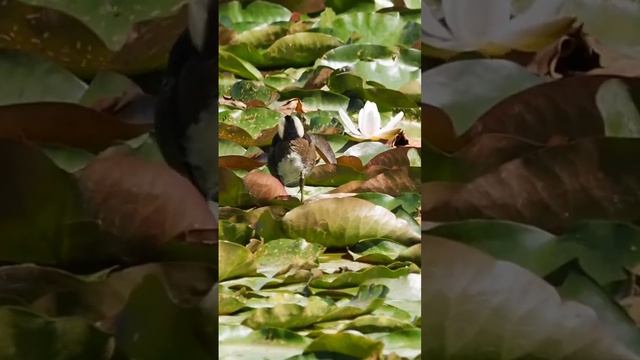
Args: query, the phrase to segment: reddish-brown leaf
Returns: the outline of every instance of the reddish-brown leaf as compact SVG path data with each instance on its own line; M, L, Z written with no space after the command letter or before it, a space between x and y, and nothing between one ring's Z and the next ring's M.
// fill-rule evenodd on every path
M494 133L511 135L544 144L560 137L572 140L604 134L604 126L602 117L596 104L595 97L601 84L607 80L620 77L602 76L575 76L534 86L510 97L497 104L480 117L476 123L462 136L466 141L470 141L484 134ZM637 89L640 85L640 79L623 79L627 85Z
M157 162L151 162L135 156L123 154L114 154L109 156L99 156L83 170L79 180L85 196L91 208L106 230L123 237L149 240L156 242L162 242L186 233L217 228L217 222L201 194L189 181L164 164Z
M365 170L364 166L359 158L355 156L350 156L346 155L344 156L340 156L340 157L336 159L337 164L343 166L350 167L358 171L363 171Z
M531 224L550 231L561 231L580 219L604 219L626 221L636 221L640 219L640 167L634 166L640 153L640 140L624 138L589 138L567 145L553 147L531 153L507 163L463 186L456 194L427 210L424 216L434 221L450 221L473 218L497 218Z
M98 151L108 147L117 141L129 140L150 130L151 125L137 125L124 123L106 114L78 105L67 103L44 103L35 103L0 106L0 137L4 138L27 139L35 142L60 145L94 151Z
M244 185L249 195L258 203L266 203L276 198L288 195L283 185L276 178L269 174L257 171L253 171L246 175L243 180Z
M400 147L391 149L379 154L374 157L368 162L366 166L367 168L375 166L379 166L384 168L391 169L401 167L410 167L410 162L407 154L410 149L415 149L419 151L419 148L409 147Z
M261 166L265 163L255 160L257 159L248 158L244 156L236 155L228 155L219 157L219 167L224 168L235 169L252 170Z
M421 117L422 123L421 130L421 134L423 141L442 151L449 152L453 152L462 147L463 145L462 141L457 137L452 123L448 115L442 110L436 107L422 103L422 110Z

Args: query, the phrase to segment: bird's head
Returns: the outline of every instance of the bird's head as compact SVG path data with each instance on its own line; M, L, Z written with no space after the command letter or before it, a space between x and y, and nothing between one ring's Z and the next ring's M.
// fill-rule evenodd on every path
M303 124L299 117L294 114L290 115L287 115L280 119L278 126L278 135L280 139L286 141L290 141L295 139L304 137L305 133Z

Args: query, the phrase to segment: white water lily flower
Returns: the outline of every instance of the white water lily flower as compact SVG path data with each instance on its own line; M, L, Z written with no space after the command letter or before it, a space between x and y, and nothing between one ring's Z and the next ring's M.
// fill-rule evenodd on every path
M514 16L512 12L511 0L442 0L442 10L446 26L442 25L432 13L428 5L423 0L422 17L422 41L433 47L457 52L468 51L480 51L489 55L501 55L512 49L531 52L539 50L557 39L571 29L575 19L570 17L558 17L558 13L565 0L537 0L526 10Z
M348 135L355 139L362 140L387 140L393 137L398 131L396 126L404 116L403 111L397 114L383 127L381 127L381 117L376 103L367 101L364 106L360 111L358 115L358 126L357 128L345 111L339 108L339 119Z

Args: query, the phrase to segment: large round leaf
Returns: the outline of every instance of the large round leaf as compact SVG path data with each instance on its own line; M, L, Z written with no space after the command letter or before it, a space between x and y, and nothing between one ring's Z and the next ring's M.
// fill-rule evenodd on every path
M406 221L398 218L392 213L383 207L375 205L368 201L356 198L343 198L341 199L332 199L320 200L306 204L292 210L283 217L283 224L286 231L292 238L302 237L308 241L321 244L328 247L342 247L352 245L363 239L372 238L386 238L402 242L418 242L421 234L414 233L408 225Z
M590 307L570 301L562 301L555 289L528 271L508 262L498 261L476 250L443 238L427 237L424 282L426 287L422 305L430 314L423 319L424 330L431 334L423 344L425 355L431 358L501 358L506 359L529 358L560 358L570 360L596 360L607 359L634 360L639 358L612 335Z
M280 38L276 41L266 50L265 55L267 58L270 66L304 66L312 64L319 57L327 51L342 44L339 40L331 36L324 34L308 32L300 32Z
M346 41L350 38L354 37L357 42L367 44L374 44L391 46L396 45L400 42L403 29L405 25L405 21L400 17L398 13L390 13L384 14L372 12L351 12L353 13L343 14L338 16L333 23L331 29L341 40Z
M85 194L92 208L104 226L112 232L125 238L143 239L158 242L163 242L177 236L203 230L217 230L217 223L201 194L197 190L188 180L171 169L166 164L148 161L136 156L119 154L101 156L97 158L83 170L80 180ZM207 242L214 241L210 238Z
M324 251L323 247L317 244L310 244L304 240L300 239L277 239L269 242L262 246L255 254L257 267L259 272L267 276L272 277L281 270L292 267L302 268L305 266L314 265L317 261L317 257Z

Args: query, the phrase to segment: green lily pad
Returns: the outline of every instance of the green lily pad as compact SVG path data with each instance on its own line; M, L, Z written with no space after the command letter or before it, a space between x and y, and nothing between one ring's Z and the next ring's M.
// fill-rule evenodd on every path
M0 90L0 105L50 101L51 102L67 102L74 103L78 102L88 87L84 82L77 78L74 74L57 64L34 56L6 51L0 51L0 75L4 84Z
M220 49L218 62L220 70L227 71L244 78L256 80L259 80L263 78L259 70L253 65L249 62L229 52Z
M231 141L219 139L218 142L218 152L219 156L241 155L245 155L246 150L245 148Z
M601 84L596 95L596 103L601 114L604 124L605 135L611 137L640 137L640 113L637 106L634 102L632 90L623 80L613 78Z
M312 65L317 58L321 56L329 50L342 45L340 40L328 34L307 32L300 32L287 35L275 41L266 48L261 48L244 43L227 45L222 50L232 54L250 63L259 68L301 67ZM290 56L293 52L297 56Z
M458 243L441 238L427 237L425 245L430 251L425 252L424 289L423 307L431 311L421 320L424 331L439 335L430 337L423 344L423 355L429 358L455 357L494 358L505 349L510 357L555 358L590 360L612 358L632 360L637 358L621 341L605 328L592 308L570 301L563 301L553 287L530 272L512 263L496 260L482 252ZM440 331L445 322L449 331ZM527 312L522 312L523 304L527 305ZM549 345L540 347L541 342Z
M389 150L389 147L384 144L377 142L362 142L348 148L343 154L347 156L354 156L359 157L363 164L369 163L368 162L377 155Z
M231 89L231 96L232 98L246 103L252 100L259 100L268 105L274 101L275 101L278 96L276 91L265 86L261 83L256 81L239 81L234 84Z
M483 250L497 258L514 262L542 276L546 276L572 259L577 259L584 270L600 284L604 285L626 278L625 269L640 263L640 258L636 251L640 248L640 229L628 224L604 221L585 221L577 224L559 237L531 226L503 221L487 220L473 220L441 225L429 230L429 234L459 241ZM610 242L614 240L616 245L612 246Z
M494 105L507 97L532 86L544 82L541 78L531 73L521 66L505 60L465 60L448 63L422 73L422 83L424 87L422 94L423 101L427 104L435 106L445 111L451 119L456 133L461 134L474 124L477 119Z
M218 358L226 360L247 359L281 360L301 353L311 340L292 331L284 329L270 328L265 328L234 337L224 336L219 343L219 349Z
M336 70L340 69L347 66L352 66L361 61L392 61L397 54L393 47L371 44L347 44L331 50L326 53L316 61L316 66L326 66Z
M219 241L219 279L222 281L236 277L255 274L256 266L253 254L246 247L227 241Z
M271 66L305 66L313 64L315 60L329 50L341 45L339 40L331 36L325 34L306 32L300 32L283 37L274 42L266 51L265 54ZM295 57L290 55L295 53Z
M317 258L324 250L323 246L316 244L311 244L302 239L281 239L271 241L263 245L255 254L256 260L257 271L271 278L284 268L292 266L295 267L302 267L310 265L315 265L317 262Z
M382 239L370 239L361 241L353 246L349 247L349 253L353 256L354 260L375 264L388 264L399 258L399 257L407 248L406 246L390 241Z
M280 38L284 36L288 33L290 24L287 22L279 22L277 23L260 25L236 34L230 42L229 45L234 45L243 44L259 48L267 47ZM250 24L242 24L243 28L244 27Z
M279 21L288 21L291 16L291 11L280 5L265 1L257 0L259 1L253 1L244 8L240 1L232 1L219 5L219 18L221 23L240 31L253 27L265 24L268 24Z
M278 122L282 115L276 111L264 108L250 108L246 110L225 111L219 114L219 122L226 124L233 125L242 129L255 139L259 137L265 130L277 126Z
M331 28L332 32L344 42L355 36L356 42L391 46L399 44L401 39L402 33L406 23L397 13L386 13L386 14L371 12L352 12L350 13L338 15L334 21Z
M167 359L176 358L183 355L191 359L205 359L215 355L215 347L209 345L209 341L215 341L215 338L201 339L196 334L203 329L202 318L198 309L181 307L175 304L167 294L164 286L158 277L148 274L132 292L125 307L117 316L116 323L115 337L118 344L129 357L142 358L149 358L156 357L160 354Z
M380 358L384 344L382 342L376 341L364 336L350 333L340 333L336 334L329 334L323 335L314 340L305 350L303 356L298 359L330 359L349 360L375 358Z
M331 90L337 93L343 94L356 95L363 100L371 101L376 103L380 111L388 111L397 108L410 108L417 107L419 103L419 94L406 94L399 91L378 86L373 85L367 82L362 78L356 75L349 73L334 73L329 77L328 85Z
M226 315L231 314L244 307L245 307L245 299L223 286L219 286L219 304L216 310L218 314L222 315Z
M102 100L119 98L131 92L141 92L137 84L127 77L123 75L113 72L99 72L92 80L88 88L79 101L80 104L87 106L91 106Z
M404 330L400 330L390 333L379 338L384 344L384 350L385 354L392 352L400 356L412 359L418 359L421 352L421 329L406 329Z
M353 318L370 313L384 303L385 297L389 289L382 285L367 285L365 286L360 286L356 295L347 302L337 304L338 306L332 309L321 318L322 322Z
M44 146L42 150L58 167L70 173L75 173L83 168L94 158L93 154L85 150L66 147L49 145L51 146Z
M336 111L340 109L345 110L347 109L349 102L349 98L341 94L329 91L319 90L309 90L298 89L294 90L286 90L281 93L281 99L284 100L292 98L300 98L304 103L306 108L310 111L318 110L327 111Z
M638 356L640 356L640 346L638 342L640 338L640 331L622 307L616 302L611 299L607 293L592 280L576 271L572 271L564 281L557 289L559 294L566 300L571 300L579 302L594 309L603 323L605 328L615 335L616 338L623 343Z
M310 297L306 306L294 304L278 304L271 308L260 308L252 311L250 315L243 321L243 325L245 325L255 329L267 327L275 327L289 329L297 329L306 327L320 320L329 311L335 306L329 301L315 296Z
M253 233L253 229L251 229L249 225L245 223L234 223L230 221L220 219L218 223L219 229L219 239L224 240L243 245L247 244Z
M354 287L362 284L373 279L390 278L397 278L405 276L411 272L411 269L407 267L402 267L394 270L384 266L374 266L355 272L348 272L337 274L328 274L312 280L309 284L315 288L330 289L334 289Z
M283 218L283 223L285 230L291 238L303 237L308 241L330 247L342 247L352 245L363 239L372 238L386 238L402 242L416 242L420 240L420 234L414 232L407 227L406 221L397 219L395 215L383 207L375 205L365 200L354 198L320 200L300 206L287 213Z
M381 316L366 315L357 318L346 325L344 329L347 330L356 330L364 334L382 332L391 332L406 329L414 328L413 324L403 321L398 320L394 318Z
M110 336L96 328L88 321L78 317L48 318L20 308L8 307L0 307L0 331L4 334L0 351L0 358L17 359L39 358L76 359L84 358L99 359L112 352L112 344ZM33 343L39 344L34 348Z
M0 244L2 261L19 262L37 262L51 264L67 260L66 256L72 255L74 248L67 248L85 236L97 236L96 241L100 240L97 229L79 227L73 230L74 224L87 217L78 185L73 176L57 166L39 149L26 143L6 139L0 142L0 154L5 172L0 190L2 194L4 210L0 211L10 215L0 221L0 233L4 234L4 239ZM48 179L44 183L41 179ZM21 204L18 208L15 204ZM62 249L68 249L67 253ZM78 242L77 246L83 242Z

